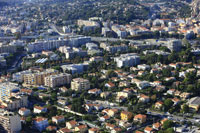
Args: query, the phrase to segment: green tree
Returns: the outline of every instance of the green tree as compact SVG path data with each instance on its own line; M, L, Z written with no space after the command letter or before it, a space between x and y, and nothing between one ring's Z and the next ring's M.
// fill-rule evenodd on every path
M28 116L26 119L27 126L28 124L30 126L32 122L32 116Z
M169 120L168 120L164 122L163 125L163 129L165 129L165 130L170 128L174 125L173 121Z
M165 130L165 133L175 133L174 129L172 128L167 128L169 129Z
M182 108L181 112L186 113L190 112L189 111L189 106L186 104L184 104Z
M113 70L108 70L107 75L109 78L114 77L118 76L117 75Z
M173 103L174 102L170 99L166 99L164 102L164 107L166 112L167 111L172 107Z

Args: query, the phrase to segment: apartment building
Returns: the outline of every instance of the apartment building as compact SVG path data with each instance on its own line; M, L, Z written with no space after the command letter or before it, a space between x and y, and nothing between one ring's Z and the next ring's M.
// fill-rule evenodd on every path
M1 42L0 44L0 53L15 53L16 51L16 46L10 45L3 45Z
M90 89L90 84L89 80L81 78L76 78L72 80L71 85L71 89L74 90L78 91L79 90L86 90Z
M77 22L78 26L95 26L99 27L100 26L98 22L94 21L86 20L78 20Z
M81 64L76 64L62 65L61 67L63 71L64 72L68 71L72 74L79 73L81 73L87 70L89 65L89 63L79 63Z
M25 86L44 85L45 83L45 77L52 75L58 74L58 71L53 69L46 69L46 70L42 72L38 72L29 74L24 74L24 81L23 85Z
M49 126L48 121L48 119L43 117L38 117L36 118L35 118L33 123L35 128L41 132L42 131L46 129L46 127L48 127Z
M177 52L181 51L182 43L180 40L170 40L168 44L167 45L168 49L171 49L169 50Z
M123 67L127 67L125 66L129 67L138 65L140 62L140 57L135 53L131 53L127 54L121 54L120 57L115 57L114 60L117 64L117 67L122 68Z
M13 133L20 132L20 131L22 128L20 118L18 115L14 115L14 113L8 112L1 112L0 115L0 126L1 124L0 128L0 132L2 133L6 132L7 133Z
M63 46L67 45L65 46L76 47L81 46L81 45L86 43L91 42L91 38L89 37L69 37L69 39L65 39L51 40L37 40L34 42L28 44L26 48L27 51L31 53L37 52L48 51L46 50L51 50L61 47L59 46Z
M63 73L56 75L52 75L45 77L45 86L52 87L63 86L61 85L69 84L71 82L71 78L72 78L71 74Z
M72 47L74 48L69 48L67 49L66 47L65 53L66 59L72 59L78 56L83 57L87 56L87 51L81 50L83 49Z
M13 111L18 109L22 107L28 107L28 97L29 96L25 95L18 94L18 95L10 97L11 98L8 98L1 102L1 105L5 106L7 109Z
M26 70L24 71L18 72L13 74L12 77L13 80L19 82L23 82L24 80L24 75L26 74L30 74L33 72L30 70Z
M17 84L9 82L2 82L4 83L0 83L0 101L4 101L6 99L11 97L11 92L17 90L19 90L19 86Z
M119 45L111 46L107 44L107 45L104 43L102 43L100 47L101 47L105 50L112 54L114 54L118 52L124 52L128 51L128 46L124 45L126 44Z

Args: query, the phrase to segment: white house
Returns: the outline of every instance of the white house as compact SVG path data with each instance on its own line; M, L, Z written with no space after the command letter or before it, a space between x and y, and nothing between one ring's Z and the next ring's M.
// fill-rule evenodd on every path
M18 112L21 116L28 116L31 112L29 109L25 108L20 108Z
M39 106L35 106L34 109L34 113L38 113L47 112L47 108Z
M62 116L56 116L52 117L52 122L53 122L57 124L61 122L64 122L65 120L64 116L60 115Z

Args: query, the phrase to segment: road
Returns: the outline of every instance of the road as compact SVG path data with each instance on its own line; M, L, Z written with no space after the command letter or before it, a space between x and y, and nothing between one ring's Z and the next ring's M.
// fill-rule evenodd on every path
M150 113L149 114L153 116L165 116L169 119L177 122L182 122L186 121L184 122L188 121L194 124L199 124L200 121L196 121L198 120L194 118L190 118L182 116L181 116L170 114L166 114L159 112L150 111Z
M11 67L7 69L9 70L6 71L11 72L15 70L20 67L20 66L22 62L23 57L27 56L25 55L27 54L23 53L18 56L16 58Z
M91 37L92 41L109 41L113 42L122 41L134 41L132 40L126 39L114 38L100 37Z
M62 36L73 36L76 35L72 33L68 33L64 34L66 33L61 33L54 24L51 24L50 26L52 30Z

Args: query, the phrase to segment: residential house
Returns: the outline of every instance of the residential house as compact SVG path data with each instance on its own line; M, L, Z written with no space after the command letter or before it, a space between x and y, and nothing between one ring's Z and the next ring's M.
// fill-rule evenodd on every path
M125 98L128 98L130 95L131 94L125 91L119 91L121 92L117 92L117 97L121 97L121 96Z
M26 94L32 96L34 92L32 91L34 90L28 89L20 89L20 92L24 94Z
M70 120L72 121L66 122L66 127L69 129L73 129L79 124L74 120Z
M145 133L141 131L136 130L138 131L135 131L135 133Z
M58 99L57 101L58 105L65 106L68 104L68 101L64 99Z
M68 90L68 88L67 88L63 86L64 87L60 87L59 90L60 91L63 93L67 92Z
M177 63L172 63L170 64L169 65L169 66L175 69L179 67L179 64Z
M64 116L60 115L61 116L56 116L52 117L52 122L53 122L57 124L65 121L65 120Z
M88 133L100 133L100 129L96 128L90 128L88 131Z
M107 115L103 116L98 119L103 122L104 122L110 119L111 118Z
M122 81L120 82L119 83L119 87L129 87L130 86L130 82L126 81Z
M101 98L105 98L105 99L109 97L110 95L111 97L111 92L102 92L100 95Z
M102 91L99 89L95 88L95 89L88 90L89 95L90 94L99 95Z
M187 106L188 105L190 109L197 111L199 110L200 106L200 97L194 97L188 100L190 101L187 102Z
M80 125L75 127L75 132L78 132L83 133L87 131L88 129L87 125Z
M167 94L174 95L174 94L176 90L174 89L169 89L167 92Z
M117 109L109 109L108 112L108 116L113 117L120 111Z
M143 94L142 93L139 97L139 102L141 102L146 103L150 101L150 97Z
M47 108L39 106L35 106L34 109L34 113L40 113L45 112L43 113L47 112Z
M52 132L57 130L57 127L55 126L48 126L46 129L47 131Z
M121 120L118 122L119 126L120 126L127 129L128 128L132 126L132 123L130 123L126 121Z
M130 112L126 111L122 111L120 115L121 116L121 120L127 121L131 119L133 116L134 115Z
M105 84L105 87L112 88L116 87L114 86L116 85L111 82L109 82Z
M144 132L147 133L153 133L153 128L152 128L148 126L146 128L145 126Z
M165 81L175 81L177 79L174 77L167 77L166 76Z
M176 96L180 96L181 92L177 90L176 90L174 94Z
M176 105L180 103L181 102L178 98L174 98L171 100L175 103L173 104Z
M165 118L161 120L161 125L163 125L165 121L169 120L166 118Z
M164 103L161 101L159 101L155 103L155 108L157 109L161 109L162 108Z
M111 133L121 133L122 131L122 129L118 127L114 128L112 131L111 129Z
M181 93L180 97L184 99L186 99L190 97L190 93L184 92L182 93Z
M139 71L137 75L139 76L143 76L147 74L146 73L145 71Z
M105 123L105 125L106 129L113 130L116 126L112 124L109 123Z
M144 123L146 122L147 118L147 116L145 115L139 114L135 116L134 119L135 122Z
M162 85L162 82L161 81L155 81L152 83L154 86L158 86Z
M55 133L72 133L72 130L71 130L66 127L64 128L62 128Z
M31 114L31 111L29 109L25 108L20 108L18 112L21 116L27 116Z
M161 85L157 86L156 86L155 90L159 92L161 92L165 90L167 88L165 86Z
M150 66L145 64L141 64L136 67L140 70L149 70L150 68Z
M153 129L158 130L162 129L161 128L161 123L158 122L153 124Z

